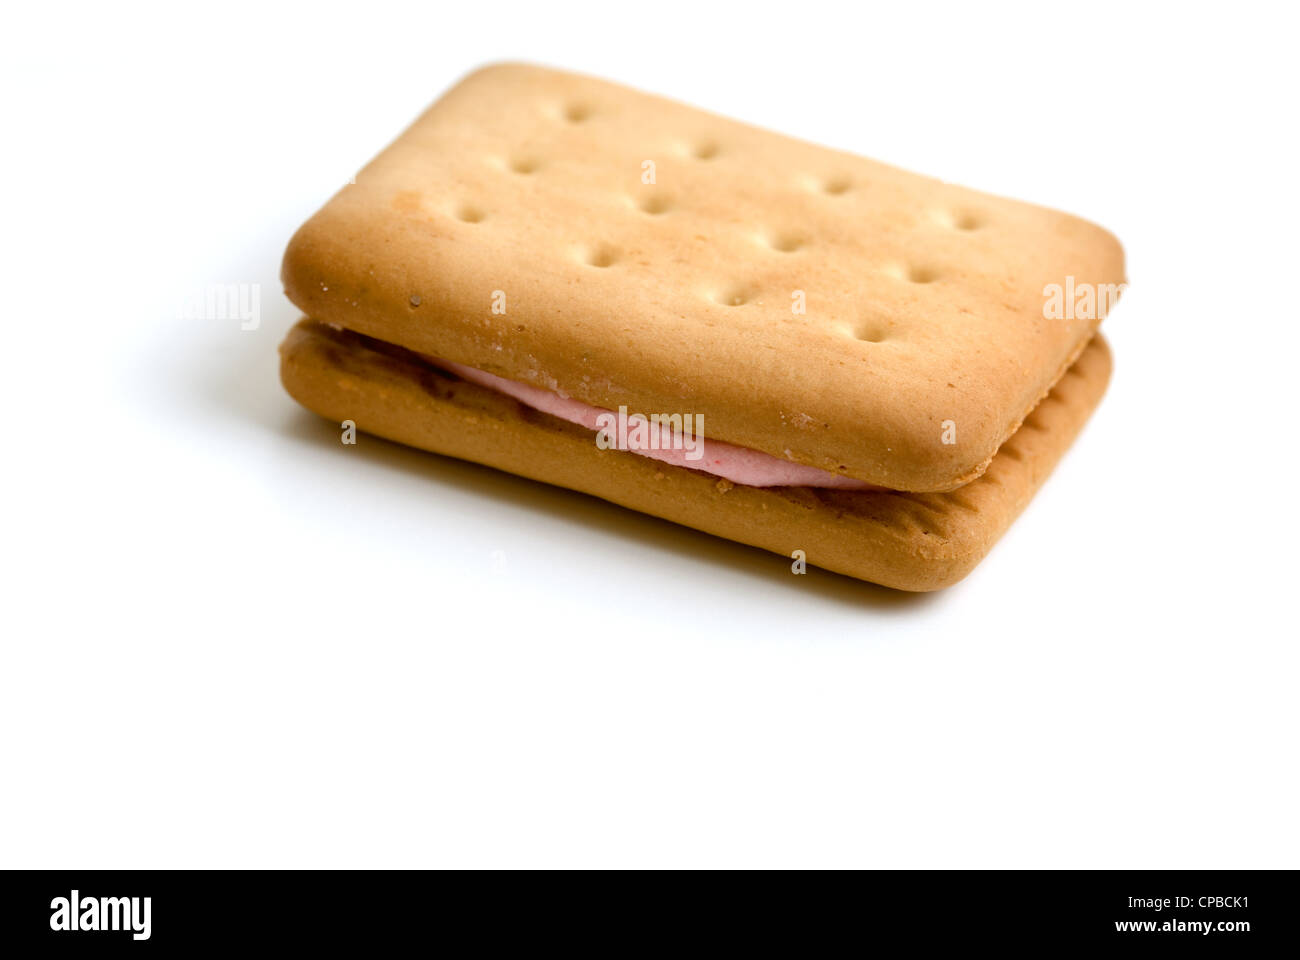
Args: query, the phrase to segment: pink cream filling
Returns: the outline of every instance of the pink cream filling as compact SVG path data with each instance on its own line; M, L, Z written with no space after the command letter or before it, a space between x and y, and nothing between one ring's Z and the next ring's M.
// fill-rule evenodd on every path
M782 486L801 486L858 490L874 489L873 485L817 468L788 461L753 449L697 436L690 443L699 459L688 458L688 450L650 441L639 443L634 432L626 437L628 451L673 465L706 472L735 483L759 487ZM477 385L503 393L532 408L594 431L600 431L614 413L571 398L559 393L511 380L477 369L422 354L425 360Z

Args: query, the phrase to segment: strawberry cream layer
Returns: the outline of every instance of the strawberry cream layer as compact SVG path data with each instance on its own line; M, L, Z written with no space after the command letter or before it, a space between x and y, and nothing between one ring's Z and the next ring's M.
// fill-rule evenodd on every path
M657 430L629 431L623 449L673 465L707 472L735 483L759 487L782 486L801 486L857 490L876 489L870 484L813 467L784 460L756 450L702 437L691 437L689 443L663 443L673 437L668 428L661 433ZM428 362L477 385L503 393L532 408L594 431L602 431L617 414L551 391L500 377L484 371L423 354Z

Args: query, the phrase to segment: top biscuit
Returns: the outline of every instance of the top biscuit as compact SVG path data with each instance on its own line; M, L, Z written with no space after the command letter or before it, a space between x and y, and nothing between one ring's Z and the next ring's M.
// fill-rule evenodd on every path
M974 479L1093 336L1108 290L1124 282L1123 250L1104 229L1063 213L981 193L762 130L599 80L527 65L507 64L480 69L448 92L295 234L281 271L287 294L308 315L370 336L569 395L597 406L639 413L700 413L708 436L901 491L947 491ZM1049 287L1102 290L1088 309L1044 310Z

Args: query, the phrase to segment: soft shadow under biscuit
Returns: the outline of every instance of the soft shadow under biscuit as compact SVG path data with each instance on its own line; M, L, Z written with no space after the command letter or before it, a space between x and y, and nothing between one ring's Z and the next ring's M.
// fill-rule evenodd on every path
M592 432L531 409L502 394L469 383L427 365L400 348L304 319L295 326L281 348L281 377L289 393L303 405L332 421L352 420L361 429L392 440L593 495L627 507L786 556L801 549L810 564L902 590L925 591L952 585L974 568L1023 509L1077 435L1103 394L1111 372L1110 350L1098 335L995 456L984 476L949 493L854 492L792 487L758 488L733 485L702 472L671 466L629 452L598 449Z

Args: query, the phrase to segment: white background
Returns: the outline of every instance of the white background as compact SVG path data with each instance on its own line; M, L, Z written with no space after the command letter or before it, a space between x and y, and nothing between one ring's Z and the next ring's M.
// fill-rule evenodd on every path
M1219 18L1163 3L1029 7L551 3L237 5L10 9L3 42L4 492L0 728L0 866L40 867L698 865L1125 867L1300 867L1296 614L1297 276L1296 26L1283 6L1235 4ZM296 316L278 287L279 255L295 227L466 70L499 59L525 59L591 73L932 175L1076 212L1113 229L1128 249L1131 290L1106 324L1118 367L1105 403L1048 485L987 560L964 583L937 595L909 597L813 570L582 497L364 437L351 449L279 388L275 346ZM185 299L227 282L262 285L262 326L179 318Z

